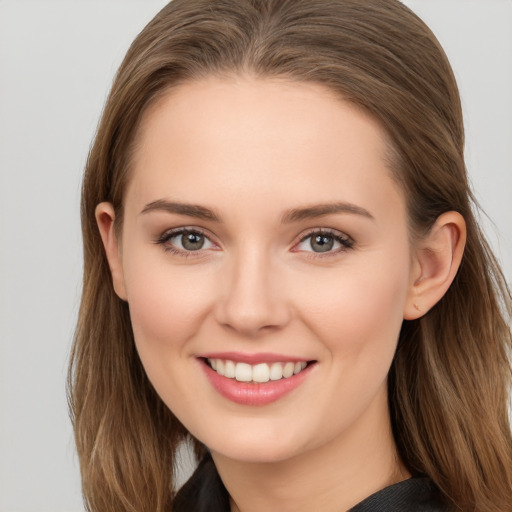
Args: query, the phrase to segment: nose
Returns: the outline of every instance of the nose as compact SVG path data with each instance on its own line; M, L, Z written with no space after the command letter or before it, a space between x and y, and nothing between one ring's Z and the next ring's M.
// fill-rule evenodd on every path
M221 297L216 306L215 314L217 322L223 326L240 334L253 337L270 330L277 330L285 326L290 320L290 308L287 302L286 289L282 273L265 255L255 251L244 251L230 266L223 277L223 281Z

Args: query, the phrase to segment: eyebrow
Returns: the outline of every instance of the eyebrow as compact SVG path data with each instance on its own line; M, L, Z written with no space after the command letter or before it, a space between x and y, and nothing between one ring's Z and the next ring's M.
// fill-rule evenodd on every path
M340 213L353 214L362 216L372 220L375 220L372 214L367 210L351 203L343 202L332 202L334 203L329 203L313 205L301 208L298 208L287 211L282 217L281 222L285 224L314 218L322 216Z
M351 203L343 202L327 203L317 204L305 207L292 209L284 213L281 219L282 224L287 224L313 218L340 213L359 215L369 219L374 220L373 215L367 210ZM144 214L155 211L160 211L182 215L221 223L222 221L219 215L211 209L200 205L170 201L161 199L148 203L140 213Z
M221 222L220 218L213 210L199 205L175 202L160 199L149 203L145 206L140 214L144 214L155 211L161 211L178 214L210 221Z

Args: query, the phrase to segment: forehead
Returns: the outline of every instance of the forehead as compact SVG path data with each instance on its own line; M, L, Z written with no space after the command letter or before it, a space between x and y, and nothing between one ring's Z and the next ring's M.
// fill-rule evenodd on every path
M308 193L322 196L314 199L337 200L355 201L363 190L382 196L383 186L391 189L394 185L388 163L388 146L386 133L372 117L321 85L280 80L244 77L212 78L186 83L168 92L145 113L139 131L128 193L140 202L175 194L193 194L197 201L212 202L212 193L242 196L261 195L270 197L279 189L282 202L304 202Z

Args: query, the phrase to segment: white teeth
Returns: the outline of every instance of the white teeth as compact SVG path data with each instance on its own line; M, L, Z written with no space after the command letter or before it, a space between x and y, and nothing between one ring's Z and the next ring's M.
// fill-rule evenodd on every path
M284 378L288 378L292 376L294 371L294 368L295 366L293 362L289 362L285 364L283 370L283 376Z
M264 383L270 380L275 381L284 378L288 378L299 373L306 368L307 364L305 361L299 362L290 362L282 363L278 362L269 364L265 363L261 363L254 365L239 362L237 363L231 360L213 359L208 359L210 366L214 370L220 375L229 378L233 378L241 382L249 382Z
M225 361L224 372L224 376L225 376L229 378L235 378L236 374L236 369L235 364L233 361L227 360Z
M281 363L273 363L270 368L270 380L279 380L283 378L283 368Z
M252 369L252 381L262 383L269 381L270 377L270 371L269 366L265 363L255 365Z
M235 378L237 381L244 382L250 382L252 379L252 370L251 365L250 365L246 363L237 363L236 366L236 371Z

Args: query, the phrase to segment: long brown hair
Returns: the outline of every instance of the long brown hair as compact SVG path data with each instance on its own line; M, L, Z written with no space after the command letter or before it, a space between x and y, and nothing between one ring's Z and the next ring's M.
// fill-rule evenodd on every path
M512 375L510 358L512 342L508 323L512 312L511 296L502 273L474 218L475 204L469 188L464 161L464 135L460 99L452 70L436 38L421 20L397 0L173 0L146 26L131 46L117 74L86 165L81 206L84 252L83 294L69 373L69 398L81 470L84 496L89 511L168 511L173 503L177 447L189 434L158 397L147 378L135 349L128 306L115 295L94 214L96 205L105 200L114 204L118 226L122 221L123 197L140 118L156 99L181 83L209 75L248 73L258 77L281 77L300 82L321 83L367 111L384 126L392 145L394 174L406 193L411 233L421 237L444 211L459 211L467 223L467 244L460 270L445 297L420 320L404 321L389 378L389 399L395 438L402 458L411 473L427 475L436 483L453 510L505 512L512 511L512 442L508 403ZM198 456L205 450L196 442Z

